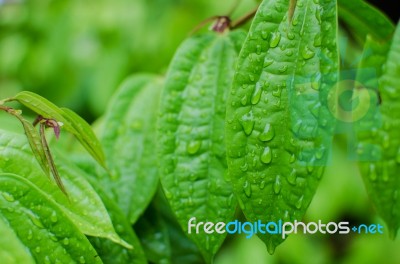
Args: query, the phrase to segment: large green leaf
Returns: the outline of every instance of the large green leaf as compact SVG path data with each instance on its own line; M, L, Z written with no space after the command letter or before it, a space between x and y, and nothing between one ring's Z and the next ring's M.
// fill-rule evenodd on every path
M134 223L147 206L155 192L158 182L158 178L157 161L154 149L156 145L155 132L158 107L162 84L162 80L155 75L135 75L125 81L114 97L107 111L103 124L104 128L101 140L104 146L107 162L110 172L110 177L102 178L104 185L107 189L110 196L114 198L131 223Z
M24 136L5 131L0 130L0 172L17 173L29 180L53 199L65 212L78 227L82 232L88 235L97 236L108 238L116 242L129 247L129 245L122 241L115 232L107 212L101 200L91 186L74 166L68 165L61 159L55 159L56 165L62 178L69 195L68 199L55 184L46 177L41 169L35 161L26 140Z
M227 174L226 153L224 139L224 126L226 99L233 77L238 47L244 38L244 32L226 32L222 34L210 33L191 37L180 46L169 68L161 103L157 146L160 164L161 181L167 198L184 231L188 233L188 220L193 217L197 217L197 222L226 222L232 219L235 211L236 201L233 196L231 184L227 180ZM197 243L207 262L211 261L212 257L217 251L224 240L225 236L221 234L207 234L203 232L196 234L192 232L189 237Z
M13 264L18 264L23 263L30 264L34 264L35 262L30 253L25 247L13 230L7 225L5 221L0 214L0 259L2 263ZM5 194L9 200L10 197Z
M9 226L13 229L20 240L30 251L37 263L54 263L58 262L67 263L103 263L87 239L72 222L64 212L49 197L28 181L22 177L12 174L0 174L0 217L7 222Z
M400 179L398 174L400 170L400 109L398 101L400 97L400 86L399 82L400 70L400 26L398 26L389 51L386 45L380 45L371 39L367 42L364 54L372 53L372 56L366 56L361 65L364 67L368 66L375 70L374 75L367 75L363 74L364 68L359 68L358 81L366 86L355 89L355 98L359 97L363 94L366 94L362 103L368 106L369 110L363 119L359 120L356 124L357 141L355 147L361 170L368 192L378 212L386 222L389 228L391 237L395 237L400 226L400 202L399 198L400 186Z
M380 40L388 41L393 33L394 29L394 25L388 17L381 11L362 0L338 0L338 4L340 19L344 21L347 25L355 37L358 37L358 41L364 42L365 38L368 34L374 37L375 39Z
M337 82L338 68L338 54L336 42L337 28L337 18L336 1L326 0L298 0L291 23L288 20L289 0L264 0L254 19L240 55L232 89L227 106L226 130L227 152L229 171L239 203L247 219L252 222L260 220L265 223L270 222L301 220L316 190L329 154L334 126L334 120L327 106L329 101L336 99L329 95L331 88ZM281 234L259 234L259 237L265 242L270 253L283 241Z

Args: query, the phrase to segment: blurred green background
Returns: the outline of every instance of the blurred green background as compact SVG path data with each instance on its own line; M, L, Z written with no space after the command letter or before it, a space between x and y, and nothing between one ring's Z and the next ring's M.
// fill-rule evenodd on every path
M145 71L163 74L166 70L170 60L178 46L200 22L211 16L228 14L237 1L185 0L88 0L52 1L48 0L10 1L0 0L0 98L11 96L22 90L34 91L61 106L71 107L90 122L96 120L103 113L112 94L122 80L132 73ZM244 236L229 236L216 258L216 264L306 263L400 263L400 240L392 241L386 235L337 235L333 236L319 235L291 235L285 243L278 247L275 256L269 256L263 244L256 238L248 240ZM353 224L383 223L370 204L356 165L346 158L346 137L338 134L332 161L304 220L305 221L349 221ZM256 0L242 0L233 14L233 18L237 18L256 7ZM11 118L0 113L0 125L6 129Z

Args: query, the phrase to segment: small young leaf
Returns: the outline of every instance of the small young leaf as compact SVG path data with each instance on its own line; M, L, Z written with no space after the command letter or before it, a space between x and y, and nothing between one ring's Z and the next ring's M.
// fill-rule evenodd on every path
M363 119L356 123L356 129L357 141L355 145L356 149L357 157L360 162L360 168L368 193L378 212L388 225L391 237L395 239L400 223L400 200L399 196L400 188L400 179L398 174L400 167L400 108L398 102L400 95L400 86L399 82L400 66L400 24L398 26L389 50L386 45L377 43L370 38L366 45L364 54L372 53L373 56L365 56L361 64L364 67L371 67L376 70L373 75L367 75L363 74L364 68L359 68L358 81L364 85L369 94L368 101L362 103L368 103L370 107L369 111Z
M251 26L249 33L241 51L232 89L227 102L226 135L228 166L235 193L246 217L251 223L260 220L264 223L270 222L302 220L316 190L329 154L335 122L327 106L330 88L337 82L338 72L338 52L336 43L337 23L336 1L326 0L317 1L309 0L298 0L291 22L288 27L289 0L265 0L261 4ZM267 246L271 254L283 240L281 235L259 234L259 236Z
M12 229L7 225L5 221L0 214L0 259L2 263L13 264L18 264L22 263L27 264L34 264L35 262L31 255L24 245Z
M45 155L51 171L57 185L63 193L67 195L67 193L57 169L54 163L54 161L47 142L45 135L45 124L41 123L40 126L40 130L41 144L44 150Z
M188 234L188 220L195 216L198 222L227 222L233 218L236 204L231 185L227 180L227 169L224 136L224 126L226 103L226 99L233 77L239 43L244 40L245 34L241 31L220 34L210 33L191 37L182 44L176 53L170 65L161 101L157 150L159 156L161 181L167 198L184 232ZM192 232L189 236L199 247L206 261L210 262L226 237L221 234L207 234L203 232L196 234Z
M92 130L91 126L83 119L73 111L67 108L61 108L62 112L62 116L70 123L76 132L77 133L73 133L75 136L85 148L89 153L93 157L94 157L97 162L105 168L105 158L103 150L100 143L95 134Z
M44 173L49 177L50 177L50 165L47 159L44 147L42 144L41 137L37 130L33 127L33 125L26 120L21 116L17 114L18 115L15 115L19 120L23 126L24 130L33 154L36 159L41 167Z
M134 223L150 202L155 192L158 182L157 158L154 152L156 144L155 133L156 121L160 95L162 86L162 80L158 76L146 74L132 76L123 83L111 102L103 122L104 126L103 134L101 138L107 159L107 165L111 174L110 177L102 178L103 184L107 190L109 195L115 199L122 210L126 215L130 222Z
M73 134L96 160L103 166L105 164L103 151L99 142L89 125L85 121L72 111L68 109L61 109L46 99L32 92L24 91L9 99L6 101L17 101L43 117L49 119L53 119L63 124L63 128Z
M65 263L74 263L78 261L82 263L103 263L87 239L78 229L61 209L46 195L35 186L22 177L12 174L0 174L0 218L7 221L8 225L13 229L23 244L27 247L37 263L54 263L61 260Z

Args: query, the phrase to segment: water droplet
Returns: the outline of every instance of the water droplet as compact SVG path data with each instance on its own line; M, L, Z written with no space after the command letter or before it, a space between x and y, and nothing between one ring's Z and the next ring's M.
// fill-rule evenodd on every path
M246 95L244 95L241 100L241 104L244 106L246 106L248 101L248 96Z
M252 82L256 81L255 80L255 79L254 75L250 74L249 76L249 80Z
M290 57L291 56L293 55L293 51L290 49L288 49L285 54Z
M321 148L317 150L315 154L315 158L319 160L323 158L325 154L325 149L323 148Z
M307 45L303 50L302 53L303 58L306 60L313 58L315 56L315 52L311 50Z
M274 244L273 240L271 238L268 243L267 249L268 253L272 256L274 254L276 247Z
M253 92L252 98L251 99L251 103L254 105L258 103L260 101L262 93L262 85L259 83L257 83Z
M314 46L316 47L320 47L322 45L322 41L321 34L320 35L319 33L315 35L314 40Z
M262 50L262 49L261 45L257 45L256 48L256 54L259 55L261 54Z
M33 238L33 234L32 230L29 230L28 232L27 239L30 240Z
M269 66L275 61L272 59L268 58L267 57L264 61L263 68L264 66L264 68Z
M272 91L272 95L275 97L276 97L280 98L281 94L281 90L282 91L280 84L279 86L278 84L276 89Z
M259 139L264 142L266 142L272 140L274 138L275 134L274 130L271 124L269 123L268 122L264 128L264 131L259 135Z
M273 185L274 192L275 194L279 194L282 188L282 184L281 182L280 175L277 175L275 180L274 187Z
M261 180L260 186L259 186L262 191L265 187L266 185L266 182L263 180L262 182Z
M297 177L297 173L295 169L292 169L292 172L288 175L287 179L290 184L295 185L296 185Z
M268 38L268 32L264 30L262 31L261 32L261 37L265 40L269 39Z
M251 183L250 185L249 181L246 180L243 186L243 190L245 194L248 198L250 198L252 193L251 187Z
M53 211L53 212L50 218L51 222L56 223L58 220L56 212Z
M85 258L82 256L80 256L79 261L79 263L83 264L86 263Z
M44 229L44 227L42 223L36 216L32 214L28 214L33 224L40 228L40 229Z
M253 113L250 111L249 113L241 117L243 118L240 119L240 123L242 127L244 132L247 136L251 135L251 134L253 131L255 123L253 117Z
M272 149L271 151L270 147L266 147L263 152L260 158L260 159L263 163L267 164L271 163L272 159Z
M285 73L287 71L288 67L287 65L284 65L282 66L277 70L281 73Z
M398 197L398 192L396 189L393 193L393 197L392 197L394 201L397 201Z
M40 253L41 252L41 248L40 247L36 247L35 249L36 253Z
M278 32L274 32L276 33L272 33L270 43L270 47L273 48L277 47L281 39L281 34Z
M6 201L11 202L15 201L15 198L13 197L14 196L6 192L2 192L2 196L4 197Z
M248 169L248 163L246 162L244 163L240 166L240 169L244 172L246 172Z
M289 161L290 163L294 163L296 161L296 157L295 154L292 154Z
M187 146L187 152L192 155L197 153L200 149L201 147L201 143L202 145L201 141L191 141Z
M304 196L301 196L298 200L295 205L297 209L300 209L302 207Z
M292 25L295 26L297 25L299 21L298 20L298 16L296 15L297 16L293 17L292 21Z
M68 238L64 238L63 240L63 244L66 246L69 245L70 242Z
M287 36L289 40L293 40L295 38L295 34L291 32L289 32L288 31Z
M316 90L318 91L320 87L321 80L322 74L319 72L318 72L312 76L311 81L311 85L312 89Z

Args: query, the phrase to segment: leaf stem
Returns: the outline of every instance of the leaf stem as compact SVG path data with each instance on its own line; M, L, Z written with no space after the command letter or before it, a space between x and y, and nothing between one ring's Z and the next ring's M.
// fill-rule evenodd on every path
M257 7L253 9L253 10L246 14L244 16L233 22L232 22L230 27L231 29L235 29L243 25L253 18L255 15L260 5L257 5Z

